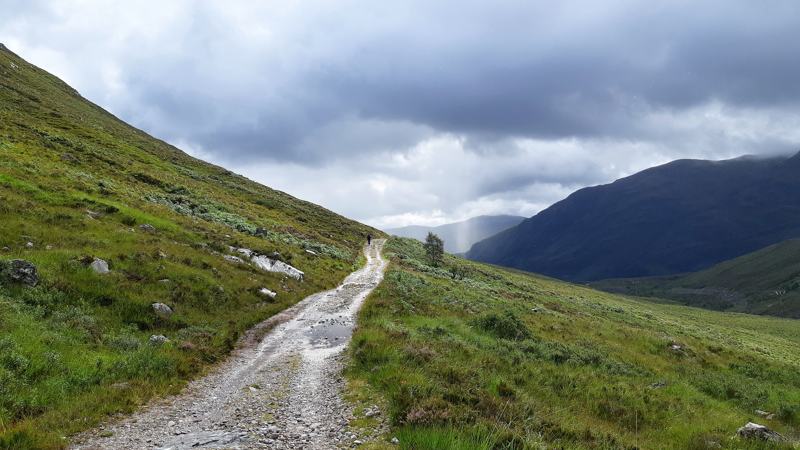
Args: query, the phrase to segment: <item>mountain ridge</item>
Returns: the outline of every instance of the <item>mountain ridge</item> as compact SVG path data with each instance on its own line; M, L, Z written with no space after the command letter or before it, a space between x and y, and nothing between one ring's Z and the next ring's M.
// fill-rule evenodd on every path
M589 281L598 279L660 275L694 271L789 238L800 236L800 182L794 174L800 163L800 154L767 158L739 158L721 161L679 160L648 169L605 185L583 188L515 227L475 244L467 254L469 258L577 281Z

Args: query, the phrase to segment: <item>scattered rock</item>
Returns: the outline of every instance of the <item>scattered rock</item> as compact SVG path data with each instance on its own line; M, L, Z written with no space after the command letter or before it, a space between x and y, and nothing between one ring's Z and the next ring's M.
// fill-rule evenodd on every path
M86 212L88 218L93 219L99 219L102 215L101 213L93 211L87 209Z
M737 434L740 438L774 442L780 442L784 439L780 434L763 425L757 424L749 421L746 425L738 429Z
M162 279L157 281L160 283L164 284L168 284L172 281L169 279Z
M30 249L34 248L34 246L33 242L28 241L25 245L26 248Z
M684 351L684 346L678 343L672 342L674 343L670 343L668 348L672 351L678 353L683 353Z
M105 260L98 258L94 258L90 266L96 273L101 274L106 274L110 272L109 265Z
M167 254L166 254L162 251L158 251L157 256L161 259L165 259L167 258Z
M151 335L149 339L149 343L152 345L156 346L160 346L168 342L169 342L169 340L166 336L162 335Z
M170 318L174 312L169 306L163 303L153 303L151 306L156 315L160 318L166 320Z
M400 442L398 438L397 437L393 437L390 442L395 445L399 445Z
M666 381L658 381L658 382L651 384L650 387L652 389L659 389L664 387L667 385Z
M10 247L6 246L5 245L2 249L2 251L7 252L9 252L11 250Z
M46 245L45 249L48 250L50 250L54 247L51 245Z
M69 153L63 153L61 156L62 161L70 163L76 163L80 162L78 158L73 155Z
M0 272L1 278L7 279L14 283L18 283L33 287L37 285L39 281L36 265L26 260L14 259L7 263L0 265Z
M181 350L186 351L192 351L196 349L196 347L192 342L188 341L184 341L179 344L178 348Z
M237 264L245 264L245 261L240 258L236 256L229 255L225 255L224 258L226 261Z
M152 233L156 232L156 228L153 225L149 224L143 224L138 227L143 231L148 233Z
M275 299L277 295L277 293L266 288L262 288L257 292L262 295L270 298L271 299Z
M371 407L366 409L365 412L365 416L368 418L376 417L380 414L380 410L378 406L373 406Z
M317 253L311 250L307 249L306 248L305 252L312 255L317 256Z
M770 420L774 419L775 415L774 413L766 412L768 411L758 410L759 409L755 410L755 414L759 416L767 419Z
M235 251L249 258L255 253L252 250L244 248L237 248L231 247L231 251Z

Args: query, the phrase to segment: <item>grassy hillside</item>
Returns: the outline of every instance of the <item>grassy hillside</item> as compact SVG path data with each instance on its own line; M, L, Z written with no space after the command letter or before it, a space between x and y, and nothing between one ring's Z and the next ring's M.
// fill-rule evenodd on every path
M35 263L41 281L34 288L15 283L0 275L0 449L59 448L67 443L69 434L93 425L110 414L130 410L153 396L177 391L185 382L230 350L242 331L313 292L332 287L356 266L365 233L381 234L331 212L190 157L171 146L129 126L89 102L57 78L29 64L0 46L0 273L15 258ZM247 247L276 257L306 273L303 282L224 260L230 246ZM95 257L108 261L111 272L102 276L87 266ZM159 318L150 305L162 301L175 311L169 319ZM149 345L150 335L164 335L171 341L162 346ZM274 301L257 293L263 286L278 293Z
M660 297L675 300L685 304L713 309L800 318L800 240L789 240L714 266L705 270L680 276L606 280L591 284L595 287L612 292L648 297Z
M732 437L748 421L765 424L796 441L800 435L800 325L792 320L716 312L668 304L642 302L546 278L475 263L449 256L441 268L427 266L421 245L413 239L390 239L386 251L392 262L382 285L371 295L361 313L358 329L351 345L352 362L348 372L352 385L384 398L389 419L403 448L424 449L571 448L586 449L785 448L778 445L748 443ZM776 414L771 420L757 416L756 409Z

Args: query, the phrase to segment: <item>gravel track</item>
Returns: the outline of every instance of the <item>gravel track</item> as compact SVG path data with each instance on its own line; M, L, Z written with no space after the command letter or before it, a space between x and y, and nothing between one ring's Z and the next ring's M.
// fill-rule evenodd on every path
M254 328L243 339L239 348L209 375L193 382L180 395L155 402L123 420L79 436L71 448L77 450L123 449L324 449L351 448L366 439L347 427L352 417L352 409L342 398L344 382L341 376L344 350L351 337L358 311L365 298L382 280L386 264L380 254L384 240L375 240L365 251L367 264L347 277L341 285L332 290L312 295Z

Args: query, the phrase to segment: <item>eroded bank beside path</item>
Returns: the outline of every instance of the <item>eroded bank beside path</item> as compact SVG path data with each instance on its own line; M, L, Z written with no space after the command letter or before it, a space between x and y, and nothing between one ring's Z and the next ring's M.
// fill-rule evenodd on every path
M192 382L182 394L148 406L120 422L78 437L71 448L78 450L121 449L255 449L262 448L285 449L330 449L351 447L362 438L347 427L353 412L342 398L343 382L341 376L342 354L352 334L358 310L367 296L382 280L386 262L380 255L384 240L376 240L364 250L367 260L364 267L351 274L336 289L312 295L260 325L260 329L271 329L260 339L245 339L241 347L208 376Z

